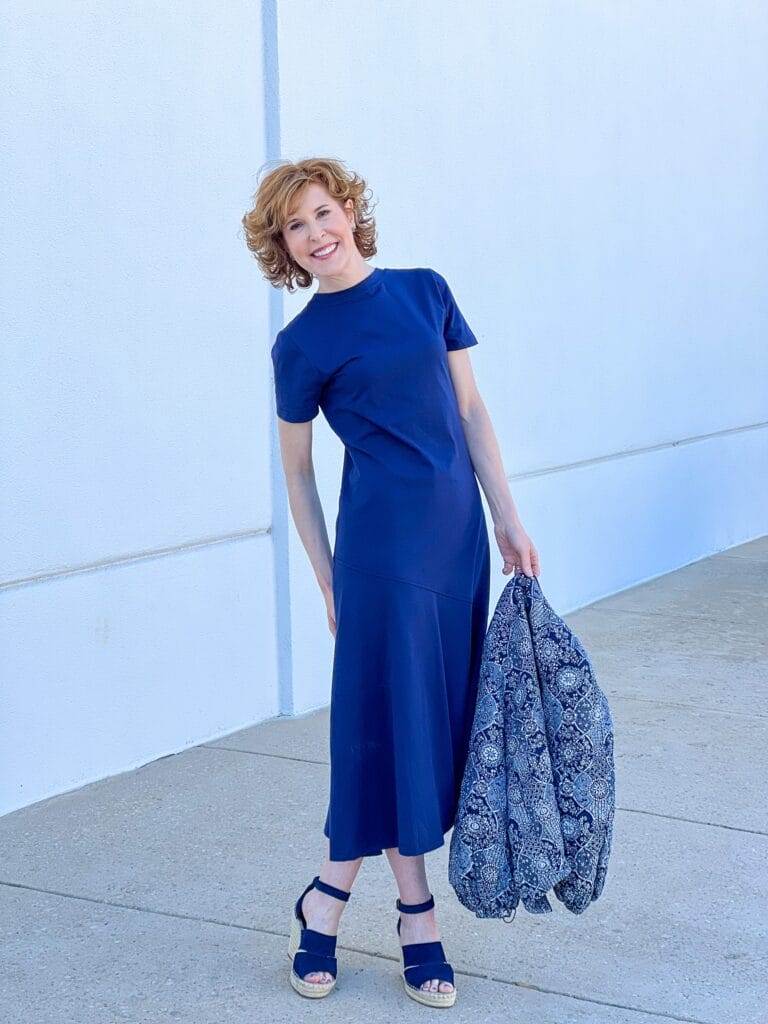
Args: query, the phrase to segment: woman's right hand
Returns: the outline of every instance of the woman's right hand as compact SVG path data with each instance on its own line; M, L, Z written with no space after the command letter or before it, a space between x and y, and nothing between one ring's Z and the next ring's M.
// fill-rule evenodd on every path
M332 588L323 589L323 594L326 605L327 615L329 628L334 638L336 637L336 625L334 601Z

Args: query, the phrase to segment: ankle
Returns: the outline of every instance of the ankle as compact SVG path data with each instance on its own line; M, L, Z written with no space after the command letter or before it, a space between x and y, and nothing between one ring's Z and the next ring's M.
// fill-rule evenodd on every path
M346 905L345 903L318 890L313 888L304 897L302 903L302 910L306 919L310 915L315 919L333 922L337 922L340 918Z
M433 898L431 891L428 889L418 889L410 891L404 895L401 891L399 894L399 902L404 905L409 906L418 906L430 902Z
M435 917L434 908L424 912L416 914L401 914L399 932L400 936L413 941L413 936L422 937L426 940L439 938L438 928Z
M400 912L400 919L405 927L408 924L419 924L434 922L436 917L435 912L435 907L428 910L415 913Z

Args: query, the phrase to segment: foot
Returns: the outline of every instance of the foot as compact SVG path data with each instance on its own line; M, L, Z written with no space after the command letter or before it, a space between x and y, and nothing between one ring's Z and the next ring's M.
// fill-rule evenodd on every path
M307 927L328 935L336 935L341 915L346 904L341 900L320 891L315 888L311 888L302 899L301 908L305 918ZM304 976L303 980L310 983L328 983L333 980L333 976L327 971L314 971Z
M401 913L400 940L401 946L412 943L434 941L440 941L440 936L435 919L435 909L431 909L420 913ZM450 982L438 979L429 979L419 986L421 990L427 991L452 992L454 987Z

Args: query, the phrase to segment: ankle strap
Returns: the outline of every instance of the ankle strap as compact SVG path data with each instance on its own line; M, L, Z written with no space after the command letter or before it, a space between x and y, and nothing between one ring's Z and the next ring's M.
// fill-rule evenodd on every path
M345 891L321 880L318 875L314 877L313 882L314 887L328 895L344 901L348 901L350 896L350 891Z
M418 904L408 904L402 903L400 899L396 899L396 906L399 911L407 913L419 913L434 908L434 898L431 893L429 897L426 901Z

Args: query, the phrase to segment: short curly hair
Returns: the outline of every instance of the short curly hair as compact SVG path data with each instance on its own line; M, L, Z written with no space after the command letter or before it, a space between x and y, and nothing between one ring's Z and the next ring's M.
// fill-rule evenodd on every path
M296 162L282 161L264 177L253 197L253 206L242 218L248 248L256 259L265 277L275 287L285 287L292 293L294 282L304 289L312 283L313 275L294 261L286 248L282 232L299 193L309 182L316 182L324 186L331 197L341 205L352 198L355 219L354 240L363 258L369 258L377 253L375 219L371 214L370 191L361 177L346 168L342 160L330 158L307 158Z

